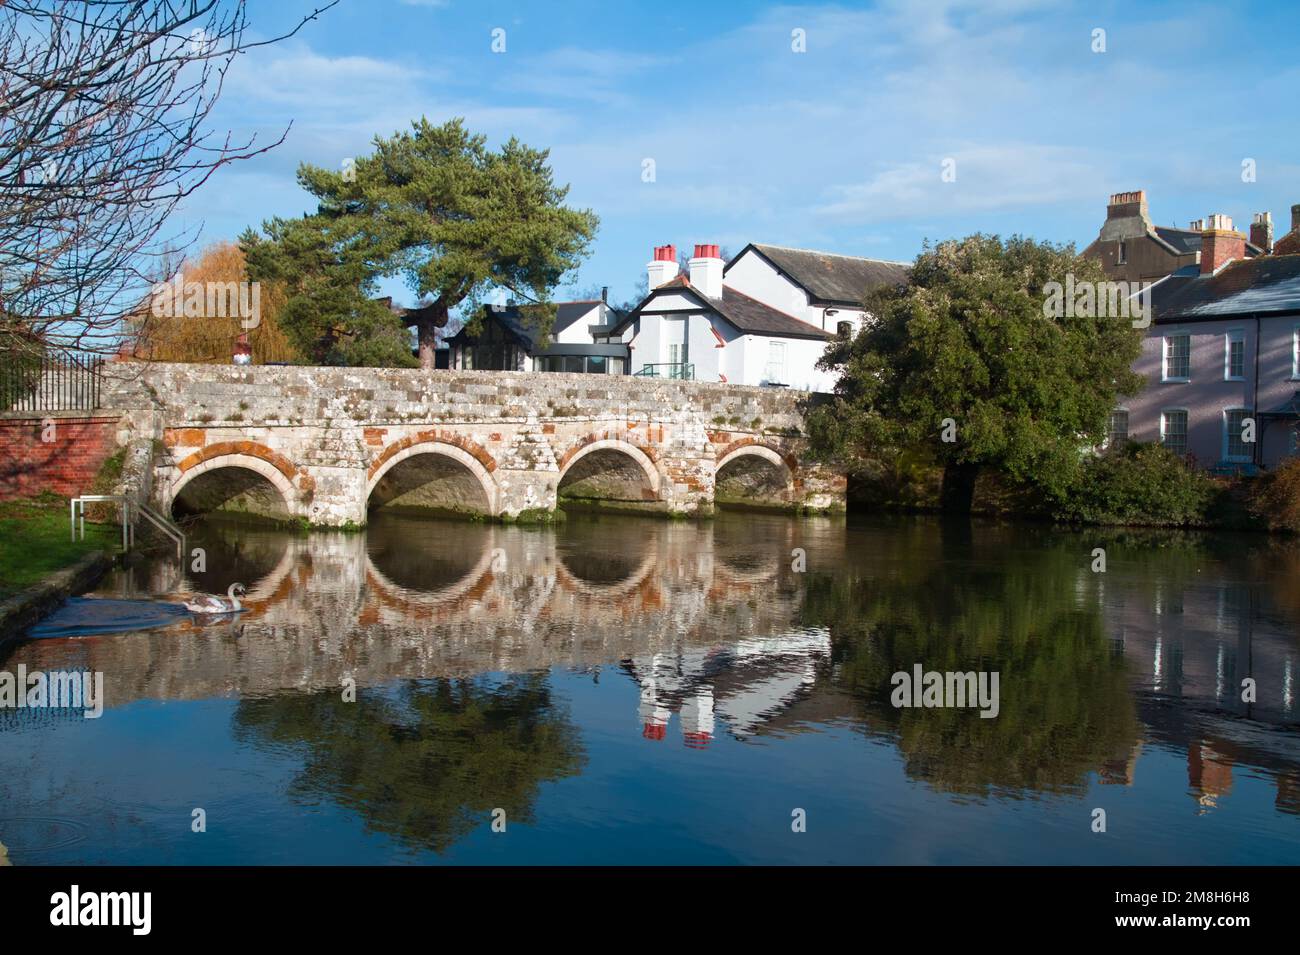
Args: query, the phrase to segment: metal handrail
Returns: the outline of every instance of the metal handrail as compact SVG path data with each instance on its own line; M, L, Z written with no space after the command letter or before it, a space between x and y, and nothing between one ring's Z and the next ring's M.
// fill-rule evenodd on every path
M134 505L138 514L142 515L147 519L157 528L176 543L177 547L178 558L183 560L184 556L185 536L178 526L148 505L134 500Z
M634 373L633 377L650 377L655 378L664 377L677 380L694 380L694 364L682 362L666 362L664 363L647 363ZM669 368L668 374L661 375L658 369Z
M136 520L143 516L176 544L178 559L184 560L185 535L177 525L148 505L134 500L124 495L82 495L70 501L70 512L72 540L78 540L78 528L83 541L85 536L85 503L116 503L121 507L122 521L122 552L128 552L134 544L134 523L131 519L131 507L135 508Z

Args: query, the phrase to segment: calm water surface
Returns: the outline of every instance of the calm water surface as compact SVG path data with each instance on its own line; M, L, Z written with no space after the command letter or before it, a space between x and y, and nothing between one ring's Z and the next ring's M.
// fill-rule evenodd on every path
M384 517L360 535L282 533L214 523L198 527L190 544L206 548L207 571L182 575L165 560L110 577L96 596L160 598L190 589L221 593L235 580L249 585L248 610L236 619L201 621L166 609L153 629L32 640L6 650L2 669L103 671L108 708L98 721L46 710L0 711L0 837L15 864L548 863L1218 863L1300 863L1300 637L1300 546L1253 537L1094 533L909 519L864 522L728 514L708 524L590 516L541 530ZM998 671L1000 716L981 720L976 709L895 709L890 676L919 663L930 669ZM1096 546L1106 547L1107 572L1091 572ZM1256 702L1241 702L1243 678L1257 681ZM207 832L191 832L193 809L206 811ZM1107 832L1091 831L1094 808L1106 810ZM806 811L807 832L791 832L793 810ZM506 833L491 831L496 808L505 809Z

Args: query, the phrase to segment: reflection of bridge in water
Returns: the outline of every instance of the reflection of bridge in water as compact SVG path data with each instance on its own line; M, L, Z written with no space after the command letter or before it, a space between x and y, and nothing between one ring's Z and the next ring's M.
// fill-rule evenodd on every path
M468 678L486 673L542 672L557 667L600 673L609 668L636 681L640 702L629 707L628 722L649 739L673 737L698 747L723 729L740 739L836 724L899 738L899 714L884 704L890 670L911 666L881 632L961 637L973 625L1030 634L1032 655L1021 662L1047 674L1030 689L1004 677L1004 712L1017 704L1012 692L1043 694L1030 711L1037 714L1050 696L1079 688L1084 719L1123 710L1136 718L1104 753L1079 738L1079 765L1108 783L1131 784L1144 739L1187 754L1189 790L1207 805L1230 788L1234 766L1259 766L1278 776L1278 801L1296 811L1300 764L1295 729L1296 616L1274 553L1233 554L1230 562L1193 550L1181 564L1160 548L1135 549L1124 574L1094 575L1086 567L1092 541L1061 535L1053 547L1025 547L1013 529L993 528L950 540L930 525L858 531L841 523L753 515L704 525L617 518L574 520L557 530L390 518L375 519L364 534L292 535L212 524L204 531L209 570L190 579L194 588L217 593L236 578L249 583L248 611L237 620L187 624L185 629L26 645L21 659L30 667L86 666L106 673L109 708L137 699L177 699L334 691L350 679L364 689L400 680ZM1124 663L1119 684L1088 683L1078 667L1096 668L1097 653L1063 665L1053 663L1076 638L1059 630L1062 622L1082 615L1096 624L1081 633ZM912 771L924 775L939 761L969 758L957 747L919 754ZM1248 673L1259 682L1256 703L1240 701L1239 680ZM807 550L809 573L792 571L792 549ZM1016 741L1003 741L989 753L1016 752Z
M402 679L614 665L749 640L754 646L790 630L797 622L801 591L788 554L800 541L796 523L776 521L786 531L764 539L760 553L737 533L702 536L692 525L635 520L635 547L624 534L602 544L608 520L581 521L561 535L496 525L395 519L373 521L366 533L298 536L240 528L236 533L215 526L205 539L209 571L188 581L197 590L219 590L237 566L248 578L247 611L236 620L188 622L184 630L126 635L85 643L86 665L108 673L111 706L139 698L196 698L338 688L349 678L362 687Z

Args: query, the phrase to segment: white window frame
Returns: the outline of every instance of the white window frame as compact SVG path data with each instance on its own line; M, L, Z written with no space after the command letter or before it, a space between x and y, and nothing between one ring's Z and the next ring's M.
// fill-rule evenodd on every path
M1167 430L1167 415L1180 413L1184 416L1185 428L1183 433L1184 445L1182 456L1187 456L1190 431L1190 414L1189 409L1179 407L1163 408L1160 413L1159 423L1160 441L1161 446L1166 446Z
M764 381L775 384L789 384L785 380L787 369L788 350L786 341L768 340L767 345L767 355L764 367ZM779 350L780 359L778 365L774 367L773 355L775 350ZM774 368L778 373L777 378L772 375Z
M1191 332L1169 332L1161 338L1162 355L1162 382L1183 383L1190 382L1192 339ZM1170 342L1177 338L1187 338L1187 376L1173 376L1169 375L1170 355Z
M1246 358L1245 335L1244 329L1228 329L1225 333L1224 381L1245 381ZM1231 364L1232 346L1236 342L1241 342L1242 370L1240 375L1232 374Z
M1254 459L1254 454L1250 453L1235 455L1230 454L1231 440L1229 424L1231 414L1239 412L1244 417L1252 417L1252 410L1244 407L1223 408L1222 415L1222 460L1237 463L1251 463ZM1258 423L1256 423L1256 437L1258 441Z
M1103 443L1103 448L1108 450L1112 447L1110 421L1111 416L1121 413L1125 415L1126 420L1125 437L1126 442L1131 440L1131 415L1129 409L1125 407L1117 407L1112 409L1108 416L1106 440Z

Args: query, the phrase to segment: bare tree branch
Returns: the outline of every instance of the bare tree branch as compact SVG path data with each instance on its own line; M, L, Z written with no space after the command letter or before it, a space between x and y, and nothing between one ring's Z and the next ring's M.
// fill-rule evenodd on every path
M333 0L300 19L291 31L267 40L248 41L246 0L48 0L33 2L0 1L0 337L9 349L39 347L115 354L128 331L125 321L195 238L192 234L163 235L169 215L222 166L263 153L284 142L288 127L272 142L236 141L207 127L231 63L240 53L286 39L339 1Z

